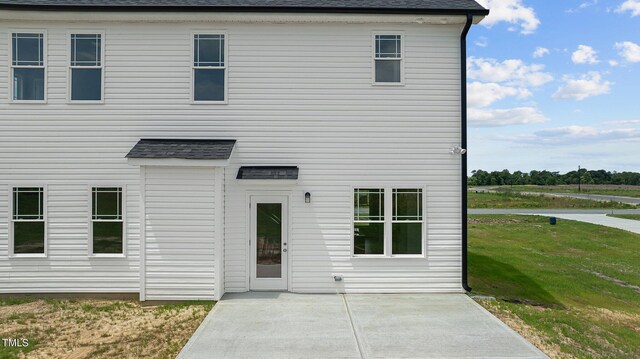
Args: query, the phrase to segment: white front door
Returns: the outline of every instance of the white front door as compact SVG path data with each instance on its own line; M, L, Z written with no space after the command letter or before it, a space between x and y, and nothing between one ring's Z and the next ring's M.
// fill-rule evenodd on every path
M265 290L284 291L288 289L287 267L288 257L287 243L288 239L288 196L250 196L251 226L249 245L250 249L250 290Z

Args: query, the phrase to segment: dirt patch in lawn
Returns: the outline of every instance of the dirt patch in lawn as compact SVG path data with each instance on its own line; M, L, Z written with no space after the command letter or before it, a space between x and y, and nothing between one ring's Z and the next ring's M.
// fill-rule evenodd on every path
M0 357L6 358L174 358L190 337L212 307L213 302L196 302L173 304L158 306L141 306L137 301L82 300L36 300L31 302L11 305L0 305L0 338L27 338L32 345L28 348L20 350L0 347Z
M538 332L525 323L524 321L514 314L504 308L500 308L498 304L495 300L477 300L481 305L504 323L523 337L528 341L546 354L551 358L575 358L575 357L562 352L561 348L557 345L549 344L540 336ZM536 310L542 311L546 308L539 307L535 307Z

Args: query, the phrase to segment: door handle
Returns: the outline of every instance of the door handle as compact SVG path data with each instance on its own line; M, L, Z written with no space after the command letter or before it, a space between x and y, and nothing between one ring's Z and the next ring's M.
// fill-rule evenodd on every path
M283 248L283 252L287 252L287 251L286 247L284 250Z

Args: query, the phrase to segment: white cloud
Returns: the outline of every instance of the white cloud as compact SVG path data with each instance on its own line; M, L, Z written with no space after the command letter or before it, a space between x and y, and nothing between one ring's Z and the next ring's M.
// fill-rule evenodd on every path
M522 99L532 96L531 92L525 88L520 88L505 86L495 83L488 83L474 82L468 85L468 103L470 107L485 107L490 105L497 101L501 100L508 97L515 97Z
M521 108L503 109L487 109L471 108L468 110L469 122L472 126L479 127L491 127L538 123L548 121L548 120L538 109L530 107L519 107Z
M630 140L635 141L640 140L640 128L627 127L619 128L588 127L582 126L574 125L565 127L549 128L529 134L512 136L509 138L503 137L504 140L520 143L527 143L539 145L566 145L589 144Z
M487 38L483 36L481 37L480 37L475 41L475 45L479 47L483 47L483 48L488 46L488 38Z
M597 53L592 47L585 45L579 45L577 50L572 54L572 59L573 63L578 64L595 64L599 62L597 58Z
M628 0L624 2L616 9L616 12L621 13L627 12L627 11L631 12L632 17L639 16L640 16L640 0Z
M623 126L632 125L636 125L640 126L640 119L636 120L625 120L611 121L607 121L606 124L615 125L625 125Z
M536 58L540 58L550 53L549 49L542 47L537 47L533 53L533 57Z
M619 42L615 44L615 48L619 50L619 54L627 61L633 63L640 62L640 46L634 43L629 41Z
M487 82L505 83L512 86L526 86L539 87L553 80L553 75L543 72L545 65L535 64L527 65L521 60L515 59L511 59L500 62L494 59L469 57L467 69L469 78L476 80Z
M579 9L582 9L590 7L596 5L598 2L598 0L594 0L590 1L584 2L579 5Z
M601 74L598 72L591 72L582 75L578 78L574 78L567 76L564 78L565 84L556 91L553 96L554 99L571 99L581 101L587 98L600 95L606 94L610 92L611 82L603 80Z
M480 126L507 126L542 122L548 120L536 107L519 107L508 109L501 109L485 108L498 101L508 98L514 98L522 100L533 96L531 89L541 86L553 80L553 76L543 71L545 65L533 64L528 64L518 59L511 59L500 62L494 59L469 57L468 62L467 73L470 80L475 80L468 85L469 117L471 125Z
M609 65L613 67L615 67L619 65L619 62L613 59L612 59L608 61Z
M509 28L510 31L518 31L516 26L520 26L520 32L525 35L534 33L540 24L540 21L537 17L535 11L532 7L527 7L522 4L523 0L478 0L479 3L485 7L490 9L491 13L480 23L488 28L500 22L506 22L510 24L517 25Z
M594 6L598 4L598 0L590 0L592 1L587 1L580 4L577 8L573 9L569 9L565 11L568 13L574 13L586 8Z

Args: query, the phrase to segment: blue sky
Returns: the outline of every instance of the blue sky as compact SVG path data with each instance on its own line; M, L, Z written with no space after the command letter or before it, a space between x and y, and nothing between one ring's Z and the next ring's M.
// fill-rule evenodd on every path
M469 169L525 171L544 169L563 172L576 169L580 165L584 168L617 171L640 171L640 0L477 0L493 12L481 24L472 28L468 38L469 126Z

